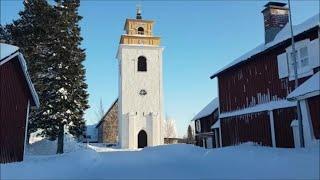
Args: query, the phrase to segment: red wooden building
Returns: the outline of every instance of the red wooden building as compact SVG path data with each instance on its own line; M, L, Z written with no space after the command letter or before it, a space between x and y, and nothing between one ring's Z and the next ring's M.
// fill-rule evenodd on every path
M228 146L250 141L266 146L281 147L294 147L295 143L292 124L296 118L296 102L287 100L287 96L294 90L294 76L293 65L291 55L291 39L290 28L288 22L288 9L285 4L280 3L268 2L262 12L264 16L265 34L265 42L232 62L211 76L211 79L218 78L219 110L221 145ZM300 24L293 27L295 43L297 51L298 71L299 84L303 83L319 70L319 13ZM313 125L304 119L304 137L307 145L311 143L314 138L320 139L317 134L306 135L310 130L306 130L307 127L313 128L312 132L319 132L319 125ZM308 99L308 105L312 115L315 119L315 124L319 124L319 111L313 109L319 108L319 98L315 97L315 99Z
M19 52L19 48L11 45L1 43L0 46L1 51L0 66L0 163L5 163L18 161L22 161L23 159L26 137L27 124L29 109L31 107L39 107L39 102L38 97L32 84L28 74L26 64L22 54Z
M292 92L288 95L287 99L290 101L295 101L300 100L300 108L302 112L303 127L305 139L320 139L320 71L319 71L314 75ZM293 128L293 133L296 146L300 146L298 123L294 121L291 125Z
M196 145L199 146L207 148L212 148L219 147L219 132L214 130L213 132L211 128L218 120L218 108L219 102L218 98L215 98L196 115L192 120L195 124L195 137Z

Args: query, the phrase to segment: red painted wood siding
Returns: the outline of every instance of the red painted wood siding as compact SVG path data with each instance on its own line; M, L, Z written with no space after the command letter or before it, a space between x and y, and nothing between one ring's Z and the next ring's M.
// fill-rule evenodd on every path
M310 112L312 124L314 135L316 139L320 139L320 96L317 96L307 99Z
M251 106L251 102L255 101L255 104L262 103L258 101L265 98L258 96L270 95L270 99L275 98L285 99L288 94L294 89L294 81L289 81L288 78L278 79L277 55L284 53L286 47L290 46L290 41L285 41L284 43L272 49L254 56L248 61L240 65L234 67L218 75L219 91L220 113L241 109ZM306 33L297 36L296 41L298 41L309 38L312 40L318 37L318 31L316 29ZM300 83L303 83L308 77L300 79Z
M0 66L0 132L0 163L4 163L18 161L23 161L24 145L26 124L27 106L28 100L30 95L24 77L23 72L21 71L18 59L14 59Z
M218 110L215 111L211 114L210 115L199 119L200 120L201 128L201 132L195 132L198 133L202 133L211 132L211 127L218 119Z
M210 115L199 119L200 120L201 132L197 132L196 130L196 135L200 133L205 133L212 132L211 127L216 121L217 123L218 117L218 109L211 114ZM203 136L201 137L197 136L195 137L196 145L199 146L204 147L203 140L204 137ZM214 142L214 136L211 136L213 139ZM194 123L196 123L196 122L195 120ZM195 124L195 128L196 126L196 124Z
M269 116L268 112L261 112L257 113L249 114L234 117L224 118L220 121L221 123L222 146L227 146L241 144L249 141L258 143L258 144L266 146L272 146L271 133L270 125Z
M296 112L296 108L294 107L290 108L277 109L273 111L274 119L274 125L275 133L276 145L277 147L294 148L294 143L293 132L291 126L291 122L295 119L297 118Z

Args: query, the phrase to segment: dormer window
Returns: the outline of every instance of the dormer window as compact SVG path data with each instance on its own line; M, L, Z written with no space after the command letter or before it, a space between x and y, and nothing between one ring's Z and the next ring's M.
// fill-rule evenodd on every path
M142 72L146 72L147 70L147 61L145 57L143 56L139 56L138 59L138 71Z
M138 30L138 34L140 35L144 35L144 28L143 27L139 27Z

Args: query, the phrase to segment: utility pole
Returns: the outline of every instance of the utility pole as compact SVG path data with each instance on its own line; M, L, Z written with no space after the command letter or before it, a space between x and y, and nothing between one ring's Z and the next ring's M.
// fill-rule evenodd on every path
M297 68L298 70L297 56L295 46L294 38L292 21L291 12L291 7L290 0L288 0L289 12L289 17L291 36L292 50L291 57L293 61L294 69L295 87L296 90L299 85L298 82L298 75ZM305 147L304 139L303 134L303 127L301 111L300 106L300 101L301 100L297 99L297 118L299 126L299 133L300 143L300 147Z

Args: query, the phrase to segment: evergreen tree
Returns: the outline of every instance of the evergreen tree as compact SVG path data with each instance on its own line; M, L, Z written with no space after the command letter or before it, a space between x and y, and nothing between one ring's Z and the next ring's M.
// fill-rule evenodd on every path
M194 137L192 129L192 128L189 124L187 132L187 143L189 144L193 144L194 142Z
M60 20L58 22L57 27L60 31L57 37L59 43L55 50L59 59L55 62L56 66L54 71L59 75L57 80L53 85L52 90L53 88L52 95L56 97L49 103L57 110L52 114L55 118L54 124L57 129L47 129L46 131L49 136L56 137L58 138L58 144L57 153L63 153L63 138L64 130L67 129L69 133L77 137L83 134L85 127L84 112L88 107L88 95L86 91L87 85L85 82L85 70L83 64L85 57L84 49L80 47L82 39L80 32L79 22L82 18L78 13L78 9L80 5L80 0L64 0L62 1L57 1L57 6L54 7L59 16Z
M3 43L12 44L12 37L10 33L5 26L0 25L0 43Z
M10 44L18 45L22 51L27 62L28 68L31 78L39 97L40 103L40 108L36 110L32 110L30 114L27 134L29 138L31 133L44 128L44 120L49 118L48 115L48 111L53 108L46 103L48 98L46 92L50 90L48 84L50 84L53 77L51 70L51 66L50 62L54 61L55 57L55 53L53 52L52 47L56 42L55 36L57 29L54 27L58 19L57 18L55 10L48 4L46 0L29 0L24 2L24 9L19 13L20 17L18 20L13 21L13 23L5 26L4 31L7 36L10 35L10 38L6 38L7 40L11 40Z
M85 70L83 64L85 57L84 49L80 47L82 39L80 35L80 28L78 23L83 18L78 15L78 9L80 4L78 0L71 0L57 1L57 6L52 6L45 0L29 0L24 2L25 9L19 13L20 18L9 25L7 25L4 32L10 32L14 44L20 47L23 51L26 58L31 77L39 96L40 102L40 108L32 112L29 121L28 135L38 129L43 130L42 135L48 136L50 140L54 140L58 138L58 144L57 153L63 153L63 140L65 129L71 134L77 137L81 136L85 129L84 112L88 107L88 95L86 91L87 85L85 82Z

